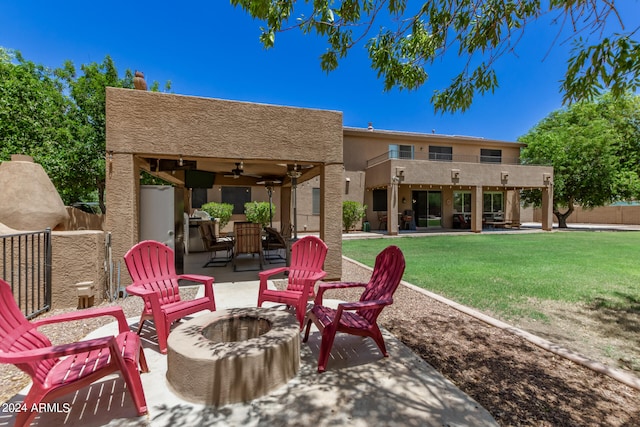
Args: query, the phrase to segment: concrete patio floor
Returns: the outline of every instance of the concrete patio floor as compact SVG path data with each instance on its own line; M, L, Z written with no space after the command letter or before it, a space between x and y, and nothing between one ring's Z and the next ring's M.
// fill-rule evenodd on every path
M152 323L143 329L142 341L150 372L141 375L149 411L148 415L139 417L119 375L112 375L76 393L63 396L45 413L36 418L33 425L50 426L205 426L459 426L497 426L496 422L488 412L415 354L387 331L383 331L390 357L384 358L372 340L341 334L337 336L326 372L319 375L316 370L320 341L319 332L313 328L308 343L301 343L301 365L299 373L288 383L253 401L228 405L217 408L185 401L170 391L166 380L167 356L159 353ZM207 273L216 276L215 295L218 310L236 307L251 307L256 305L258 284L256 271L231 274L229 268L208 268ZM89 338L116 333L116 324L110 324L93 332ZM0 426L13 426L15 413L3 412L0 416ZM26 393L26 388L7 403L18 403L22 401ZM188 262L199 264L205 254L189 257ZM65 403L71 408L67 414L60 410ZM138 319L134 318L128 321L136 329ZM230 278L239 280L221 282Z

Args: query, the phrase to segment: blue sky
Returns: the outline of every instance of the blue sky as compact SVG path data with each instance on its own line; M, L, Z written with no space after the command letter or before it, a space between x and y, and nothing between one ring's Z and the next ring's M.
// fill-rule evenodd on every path
M496 65L500 87L495 93L476 99L468 112L452 114L436 114L429 102L432 91L445 87L457 71L458 60L452 56L428 70L431 78L419 91L383 91L383 83L370 67L363 43L355 48L333 73L327 74L320 70L319 55L326 49L322 39L292 31L277 36L275 49L265 50L258 41L260 24L224 0L195 0L183 3L163 1L132 1L93 2L70 0L63 2L37 1L0 1L0 46L20 50L26 59L54 68L71 59L77 67L84 63L101 62L107 54L112 57L121 75L127 69L144 71L147 81L172 82L171 92L178 94L341 111L345 126L366 127L369 121L377 129L473 136L509 141L514 141L552 111L561 107L560 85L571 45L558 43L549 51L559 30L546 19L528 28L514 55L503 57ZM629 28L640 26L640 0L625 0L617 3Z

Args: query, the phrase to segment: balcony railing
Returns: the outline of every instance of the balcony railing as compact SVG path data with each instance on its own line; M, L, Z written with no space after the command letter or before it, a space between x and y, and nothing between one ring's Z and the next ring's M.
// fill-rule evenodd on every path
M521 158L517 157L507 158L508 157L472 155L457 155L445 153L430 153L417 151L413 153L398 151L388 151L371 159L367 160L367 168L391 159L408 160L420 160L444 162L478 163L497 164L521 165L532 164L522 162ZM536 164L539 165L550 165L548 164Z

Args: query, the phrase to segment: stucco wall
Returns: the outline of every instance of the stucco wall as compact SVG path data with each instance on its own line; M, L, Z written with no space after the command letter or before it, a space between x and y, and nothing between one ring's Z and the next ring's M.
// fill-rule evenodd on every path
M67 220L60 224L56 229L61 231L84 230L102 230L104 226L104 215L91 214L73 207L67 206L66 208L68 215Z
M469 162L478 160L482 149L498 149L502 151L502 158L504 163L508 163L519 157L520 150L524 144L469 137L432 134L421 134L404 132L375 130L369 131L361 129L344 128L344 154L345 170L364 170L367 166L367 161L388 152L390 144L414 146L414 158L420 160L428 160L429 146L452 147L452 155L456 158L467 158Z
M295 159L313 162L342 162L342 113L331 111L288 107L122 89L107 88L107 151L133 153L187 155L193 157L212 157L234 159Z
M104 299L105 274L104 270L105 250L105 234L101 231L54 231L52 235L52 309L70 309L78 307L78 298L74 284L81 282L94 281L94 301L97 305Z
M633 225L640 224L640 206L612 206L600 207L589 210L577 206L571 216L567 219L567 223L572 224L578 223L597 224L626 224ZM541 214L540 209L533 209L532 221L536 222L540 222L541 218ZM554 221L557 221L554 215Z

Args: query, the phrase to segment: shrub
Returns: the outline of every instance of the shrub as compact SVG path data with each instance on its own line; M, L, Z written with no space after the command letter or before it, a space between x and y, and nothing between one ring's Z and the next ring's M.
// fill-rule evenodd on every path
M354 227L360 220L364 218L366 214L366 210L367 206L355 201L343 201L342 214L343 225L345 232L347 232Z
M255 223L261 224L263 228L268 225L275 214L275 206L271 203L271 211L269 207L270 203L268 202L258 202L254 201L250 202L244 204L245 212L248 221Z
M219 222L219 228L223 229L226 224L228 224L233 212L233 204L224 203L210 202L202 205L201 209L208 213L212 218L217 218Z

